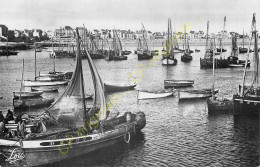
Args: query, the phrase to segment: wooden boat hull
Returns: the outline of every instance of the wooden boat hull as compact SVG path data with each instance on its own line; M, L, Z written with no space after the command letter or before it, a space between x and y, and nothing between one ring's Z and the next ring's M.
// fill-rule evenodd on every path
M166 97L174 95L173 94L173 92L167 93L157 93L143 92L139 91L138 94L138 100L147 99L153 99Z
M221 52L221 48L217 48L217 52ZM223 48L222 47L222 52L226 52L227 50Z
M69 82L69 80L61 81L56 81L50 82L52 81L48 82L34 81L26 80L28 81L24 81L24 86L26 87L41 86L47 86L62 85L67 85Z
M50 99L37 98L35 99L19 100L14 100L13 103L14 109L19 109L34 108L46 107L51 105L54 101L54 98Z
M164 80L164 87L165 89L175 87L188 87L193 85L194 83L194 81L192 80Z
M234 115L259 115L260 111L260 96L248 96L242 97L239 95L235 95L233 96L234 108Z
M31 87L32 92L33 91L37 91L50 92L58 92L59 87Z
M162 59L162 65L177 65L177 59Z
M195 52L200 52L200 50L196 49L195 48Z
M107 92L115 92L124 91L131 90L135 88L137 84L127 85L115 85L107 84L105 83L104 85L106 93Z
M122 60L127 60L127 58L129 57L125 56L121 55L123 56L115 56L114 55L113 60L117 61Z
M113 145L119 142L124 142L129 143L134 136L145 127L146 123L145 114L141 112L135 114L131 114L130 120L127 113L123 116L111 119L105 122L104 126L108 126L115 125L114 128L108 130L103 132L104 133L99 132L88 135L82 136L76 136L68 135L67 138L58 139L50 140L22 140L22 149L25 154L26 161L28 166L36 166L55 162L74 157L101 149L105 147ZM13 144L13 142L8 139L4 140L3 138L0 142L7 144Z
M211 114L215 114L224 112L225 113L233 112L233 101L231 100L226 100L228 99L222 100L217 99L213 100L212 98L209 98L206 100L208 108L208 113Z
M148 51L150 52L137 51L138 60L147 60L153 58L152 52Z
M203 89L201 90L196 90L180 91L178 92L179 98L179 100L197 99L205 99L212 96L212 90L210 89ZM215 90L214 94L218 93L218 90Z
M247 53L248 49L249 48L243 48L239 47L239 53Z
M123 55L128 55L132 53L133 52L125 50L120 53Z
M23 98L27 98L38 97L42 95L43 93L43 91L39 91L35 92L13 92L14 94L14 98L19 98L19 97Z

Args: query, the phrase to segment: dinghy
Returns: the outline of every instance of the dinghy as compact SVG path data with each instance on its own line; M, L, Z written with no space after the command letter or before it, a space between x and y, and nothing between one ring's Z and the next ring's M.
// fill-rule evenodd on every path
M165 89L175 87L188 87L193 85L194 83L194 81L192 80L164 80L164 87Z
M43 93L43 91L39 91L31 92L25 91L27 92L13 92L14 98L19 98L19 97L23 98L27 98L38 97L42 95Z
M212 89L203 89L199 90L183 90L178 92L179 100L196 99L201 99L205 98L204 99L212 96ZM218 93L218 90L215 90L214 94Z
M48 86L67 85L69 82L69 80L61 81L56 81L50 82L52 81L47 82L46 80L46 82L42 81L36 81L24 80L24 86L27 87L31 87L44 86Z
M138 100L147 99L153 99L166 97L174 95L173 94L173 92L165 93L154 93L146 92L138 91Z
M50 92L58 92L59 87L31 87L32 92L33 91L37 91Z
M104 83L105 91L108 92L115 92L124 91L131 90L135 88L137 84L123 85L113 85Z
M35 98L31 99L25 99L27 100L19 99L14 99L13 102L14 109L20 109L33 108L48 107L54 102L54 98L49 99L41 98Z

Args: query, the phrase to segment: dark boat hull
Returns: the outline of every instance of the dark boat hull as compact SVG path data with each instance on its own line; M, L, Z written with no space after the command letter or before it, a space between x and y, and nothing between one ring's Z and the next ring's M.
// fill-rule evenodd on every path
M200 67L203 68L213 68L213 59L212 59L208 58L210 59L205 58L201 59L203 58L200 58ZM215 68L228 68L229 66L229 61L226 59L215 59Z
M142 53L137 53L138 59L139 60L147 60L153 58L153 55L151 54L149 54L145 52L144 53L140 54Z
M221 52L221 48L217 48L217 52ZM226 52L227 50L222 48L222 52Z
M136 84L131 85L127 85L123 86L117 85L104 84L105 90L107 92L115 92L124 91L131 90L135 88Z
M235 95L233 96L234 106L234 115L259 115L260 111L260 96L256 97L252 97L248 96L242 97L239 95Z
M248 48L241 48L240 46L239 51L239 53L247 53L248 52Z
M181 61L186 62L188 62L192 60L193 59L191 55L187 55L185 54L181 56Z
M232 113L233 111L233 101L231 100L216 100L218 99L213 100L212 98L209 98L206 100L208 108L208 113L210 114L227 113Z

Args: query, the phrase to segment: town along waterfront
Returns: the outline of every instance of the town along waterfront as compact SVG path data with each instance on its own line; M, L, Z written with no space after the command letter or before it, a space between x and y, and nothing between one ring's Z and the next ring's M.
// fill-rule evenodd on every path
M212 69L200 69L200 57L204 56L204 46L197 46L197 49L202 50L198 53L193 53L193 60L187 64L180 61L181 54L175 54L178 61L177 66L167 67L161 65L161 57L154 57L154 61L145 60L141 61L137 61L137 55L131 54L126 61L112 61L108 62L103 59L97 60L93 60L103 81L108 83L127 84L131 83L130 74L134 71L133 80L140 78L136 88L137 89L126 92L119 92L120 100L114 104L111 109L111 113L119 112L122 114L127 111L136 112L141 111L146 114L147 124L140 135L128 144L124 143L74 158L55 163L47 166L155 166L259 166L259 122L258 118L248 118L246 119L234 118L232 114L225 114L210 116L208 114L205 100L199 100L179 102L177 95L162 99L156 99L137 101L138 90L159 92L163 90L163 81L166 79L190 79L195 81L194 88L198 89L203 88L211 88L212 84ZM20 89L20 82L15 80L21 79L22 63L22 59L25 59L25 79L34 79L34 51L19 51L18 56L0 57L0 82L1 80L0 95L4 97L0 101L1 107L5 113L7 109L12 107L12 92ZM243 69L241 68L216 69L216 84L219 91L219 96L230 98L238 89L237 85L241 83L242 79ZM52 59L48 58L50 52L44 51L37 54L37 71L46 72L53 70ZM63 58L65 59L56 59L56 70L66 72L73 71L75 64L75 59ZM61 87L58 94L44 94L48 97L56 97L61 94L65 87ZM43 110L30 110L29 114L38 114L44 111ZM125 45L125 49L129 50L133 52L137 47ZM137 72L138 66L143 66L142 75ZM228 50L225 56L228 57L230 52L230 46L224 46ZM84 67L84 75L88 75L89 71ZM161 50L161 46L154 46L155 49ZM245 59L246 55L239 55L241 59ZM83 66L86 65L87 60L83 60ZM193 51L195 46L190 46ZM93 90L89 89L90 95Z

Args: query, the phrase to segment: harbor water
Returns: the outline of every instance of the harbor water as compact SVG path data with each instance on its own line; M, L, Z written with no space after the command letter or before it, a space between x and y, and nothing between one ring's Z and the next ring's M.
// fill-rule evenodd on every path
M120 97L113 105L110 113L117 112L121 114L125 112L136 112L141 111L145 113L147 122L146 126L136 138L131 139L130 144L122 143L88 154L47 165L46 166L145 166L174 166L178 167L227 166L244 166L246 167L259 165L259 121L257 117L243 119L245 118L234 117L231 113L225 113L212 116L208 115L206 100L179 101L177 92L173 97L137 101L138 91L160 92L164 90L164 79L186 79L195 81L194 86L186 89L199 89L212 87L212 69L200 69L200 60L204 55L205 46L192 46L191 50L200 49L200 53L192 53L193 59L189 64L180 61L181 54L175 54L179 64L175 66L161 66L161 56L156 56L151 60L147 60L137 61L137 55L133 54L128 55L128 59L123 61L117 61L93 60L104 83L121 84L126 84L137 83L135 90L117 93ZM21 83L20 83L22 72L22 60L25 59L24 79L34 79L35 71L35 62L33 49L27 51L20 51L17 56L0 57L0 98L0 108L5 115L7 109L12 109L12 105L13 91L19 91ZM238 85L242 84L243 68L228 68L224 69L216 69L215 88L220 90L217 96L225 98L231 99L233 94L238 92ZM53 70L53 60L49 57L50 49L37 53L37 73L45 73ZM65 72L74 71L75 65L75 60L71 58L55 59L55 70ZM88 76L90 80L84 80L90 94L94 92L91 88L91 77L87 67L87 60L83 60L84 75ZM61 86L59 93L44 93L43 96L48 98L53 97L57 98L64 90L65 86ZM44 112L44 109L35 110L31 109L26 113L37 114ZM18 163L8 164L0 161L0 164L8 166L19 166ZM224 46L228 51L223 54L227 57L230 55L230 46ZM135 47L125 45L125 49L134 52ZM245 59L247 55L239 55L239 59ZM161 49L161 47L154 47L153 49Z

